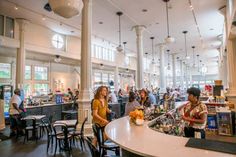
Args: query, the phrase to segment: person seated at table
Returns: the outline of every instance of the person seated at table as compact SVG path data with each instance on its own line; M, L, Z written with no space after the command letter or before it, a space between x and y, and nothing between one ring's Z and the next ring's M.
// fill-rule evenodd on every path
M93 123L95 124L99 124L101 128L103 133L105 132L104 131L105 126L110 122L107 119L107 114L111 113L111 112L108 107L107 96L108 92L108 88L105 86L100 86L97 90L95 94L94 99L92 105L93 119ZM93 140L93 144L96 146L97 144L97 140L96 136ZM106 140L107 138L104 133L104 140L105 139Z
M73 97L73 93L70 88L66 89L68 90L69 100L73 100L74 96Z
M149 107L151 107L152 106L150 101L148 95L147 91L145 89L141 89L139 93L140 93L140 102L139 100L140 105L144 107L144 108Z
M21 113L24 113L23 108L20 108L20 106L22 103L22 101L20 97L21 96L21 92L20 89L16 88L14 91L14 95L11 97L10 102L9 110L10 118L10 127L11 131L10 136L12 136L16 135L17 131L20 131L17 133L23 134L22 130L22 126L20 126L21 124Z
M141 105L139 103L136 99L136 94L135 93L131 91L130 93L129 91L129 97L127 105L126 103L125 111L125 115L124 116L130 115L129 114L130 112L135 110L135 109Z
M182 118L186 123L186 127L185 125L184 132L186 137L192 137L205 139L205 129L207 121L207 113L208 113L206 105L199 100L200 95L200 91L198 88L192 87L187 90L188 96L188 100L189 102L182 108L183 110L183 114Z

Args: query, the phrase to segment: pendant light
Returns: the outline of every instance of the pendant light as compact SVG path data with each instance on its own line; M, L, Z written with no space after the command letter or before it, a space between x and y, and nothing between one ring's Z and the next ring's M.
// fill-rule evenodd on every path
M150 38L152 42L152 64L155 64L154 55L154 37L150 37Z
M126 51L125 50L127 42L123 42L123 50L125 57L126 55Z
M198 73L200 69L199 56L200 55L196 55L197 57L198 69Z
M188 61L190 59L190 55L189 57L187 51L187 47L186 34L189 32L187 31L183 31L182 33L184 34L185 46L185 55L186 53L185 57Z
M116 48L118 52L122 52L123 50L121 43L121 21L120 17L124 14L121 12L117 12L116 14L118 15L119 19L119 32L118 30L119 34L119 46Z
M58 63L62 60L61 59L60 55L56 55L55 57L57 58L54 58L54 60L57 64Z
M148 59L147 56L148 58L148 53L147 52L145 53L146 57L146 69L144 70L148 70L148 64L147 61L148 63Z
M169 25L169 18L168 5L169 0L163 0L166 4L166 9L167 23L167 38L165 38L165 42L167 43L171 43L175 42L175 38L174 38L170 36Z
M195 61L195 51L194 53L195 46L192 46L193 52L193 68L197 67L196 66Z
M170 68L170 64L169 60L170 50L167 50L168 59L168 63L167 70L168 70L172 69Z

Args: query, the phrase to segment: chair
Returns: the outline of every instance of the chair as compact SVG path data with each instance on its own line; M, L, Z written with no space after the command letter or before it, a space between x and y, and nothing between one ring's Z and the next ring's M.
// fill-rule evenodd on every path
M112 142L108 141L104 141L104 139L102 129L100 125L98 124L94 124L93 126L93 130L95 135L97 138L98 145L99 147L99 151L100 157L105 157L103 156L107 153L104 153L108 150L113 151L117 154L115 155L120 155L120 150L119 146L118 146Z
M68 134L68 128L66 124L60 123L56 123L58 124L53 124L53 128L56 139L55 149L54 154L55 156L57 149L57 143L59 143L59 148L60 150L63 149L66 151L69 151L70 154L71 146L72 135Z
M84 139L86 142L89 148L90 152L92 156L93 157L99 157L100 156L99 151L92 143L92 139L88 137ZM118 157L120 156L110 155L105 155L105 157Z
M75 131L71 132L71 133L73 137L73 141L75 141L75 137L79 137L81 148L83 152L83 145L85 145L84 138L84 126L86 122L88 119L88 117L86 117L83 122L81 127L80 131Z
M32 133L32 139L35 139L37 144L38 136L38 129L39 127L36 123L36 119L32 117L33 118L24 119L26 125L25 129L24 144L26 139L28 142L29 138L29 131L33 132Z
M43 118L42 121L42 125L43 129L46 129L47 137L47 153L49 148L50 142L52 146L53 144L54 138L56 137L55 132L54 134L53 129L51 123L50 118Z

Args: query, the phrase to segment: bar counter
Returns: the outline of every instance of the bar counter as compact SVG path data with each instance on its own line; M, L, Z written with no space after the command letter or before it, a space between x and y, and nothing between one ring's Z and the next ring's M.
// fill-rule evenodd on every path
M174 136L154 131L147 125L151 122L144 122L144 125L140 126L135 125L130 121L129 117L125 117L118 119L111 122L105 127L105 132L109 139L118 145L124 150L137 155L132 156L143 156L164 157L172 157L176 156L187 157L235 157L235 155L200 149L191 148L189 147L185 147L185 145L189 139L189 138ZM129 157L133 155L128 155Z

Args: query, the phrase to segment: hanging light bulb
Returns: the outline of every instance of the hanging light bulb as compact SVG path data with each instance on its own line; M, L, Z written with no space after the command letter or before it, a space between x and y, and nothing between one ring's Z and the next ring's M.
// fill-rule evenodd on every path
M195 61L195 51L194 53L195 46L192 46L193 52L193 68L197 67L196 66Z
M120 17L124 14L122 12L118 12L116 13L119 17L119 32L118 30L119 34L119 46L116 48L118 52L122 52L123 50L121 43L121 22Z
M186 53L185 57L188 61L190 59L190 55L189 57L187 51L187 47L186 34L189 32L187 31L183 31L182 33L184 34L185 44L185 55Z
M154 38L155 37L150 37L150 38L152 41L152 64L155 64L154 55L154 40L153 42Z
M198 69L198 73L199 71L200 66L198 65L200 65L199 60L199 55L195 55L197 56L197 60L198 66L197 65Z
M169 55L170 50L167 50L168 58L168 63L167 70L168 70L172 69L170 68L169 57L170 53Z
M169 0L163 0L166 4L166 9L167 23L167 38L165 38L165 42L167 43L171 43L175 42L175 38L174 38L170 36L169 27L169 18L168 5Z
M60 55L56 55L56 58L53 60L57 63L58 63L62 60L61 59Z
M148 70L148 64L147 61L148 63L148 59L147 56L148 58L148 53L147 52L145 53L146 57L146 70Z

